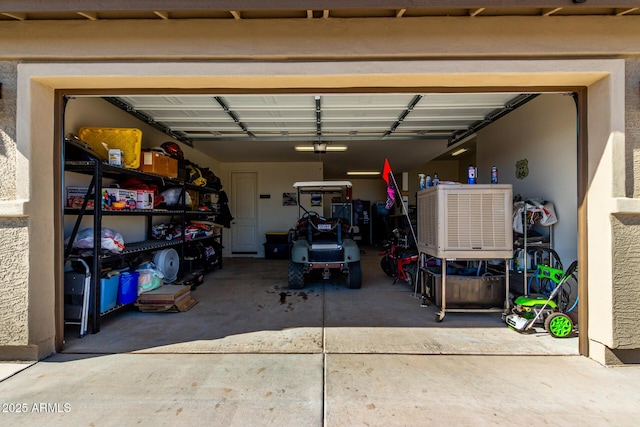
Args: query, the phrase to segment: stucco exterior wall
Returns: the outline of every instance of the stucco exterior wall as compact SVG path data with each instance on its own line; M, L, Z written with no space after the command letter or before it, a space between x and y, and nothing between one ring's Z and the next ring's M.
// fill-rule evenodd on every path
M612 233L614 237L613 246L614 267L612 294L613 298L613 336L616 347L623 350L640 348L640 337L637 333L638 323L638 314L637 306L640 299L640 286L638 286L638 277L640 277L640 244L640 216L634 215L613 215L612 220Z
M16 108L17 86L17 63L9 61L0 61L0 82L2 85L0 95L0 174L3 178L0 182L0 200L13 200L15 196L16 185L15 162L16 146L15 142L16 132Z
M28 232L28 220L23 217L0 217L0 353L5 346L29 346L28 317L29 267L28 262L29 239ZM16 126L17 62L0 62L0 82L2 83L0 105L0 184L0 213L7 207L11 209L16 197Z
M616 214L611 217L613 272L613 280L611 292L612 310L612 346L603 353L605 363L612 364L623 362L637 361L640 356L640 335L638 331L638 319L640 319L640 287L637 282L640 275L640 214ZM640 58L626 58L625 63L625 162L626 166L625 181L625 189L627 196L636 199L640 196Z
M54 89L146 87L151 88L265 88L278 89L314 87L466 87L587 86L597 101L590 104L588 187L591 194L589 220L589 277L596 299L589 305L590 339L608 349L640 349L640 333L627 319L640 318L640 305L634 302L623 274L629 264L640 264L640 254L631 249L640 205L634 198L615 206L616 198L640 197L638 141L638 93L640 42L639 17L504 18L446 18L394 20L320 20L312 22L210 22L206 20L185 22L0 22L0 58L11 62L0 63L3 98L0 131L13 134L3 148L13 146L14 158L9 150L0 156L0 168L15 184L0 183L0 218L0 243L12 243L14 249L0 252L2 275L10 274L17 289L0 286L0 358L4 347L37 346L37 358L53 351L55 296L54 253L59 250L54 236L53 133ZM601 59L627 57L625 70L620 77L616 62ZM8 303L12 298L23 298L24 305ZM22 74L16 72L15 61L22 61ZM22 262L13 259L15 253L26 255ZM619 111L624 103L628 112Z
M28 58L41 61L62 60L113 60L132 59L163 60L167 59L196 60L215 58L226 60L327 60L346 59L353 60L386 59L499 58L585 57L612 57L620 55L636 55L640 53L640 16L611 16L511 17L465 17L337 19L261 20L194 20L132 21L128 20L4 22L0 26L0 55L6 58Z
M626 151L625 149L626 163L626 183L625 187L627 196L636 198L640 197L640 57L634 57L625 59L626 88L625 91L625 121L626 125L625 129Z
M0 218L0 267L2 271L0 306L0 347L11 345L23 346L28 344L28 274L28 223L26 219L14 219Z

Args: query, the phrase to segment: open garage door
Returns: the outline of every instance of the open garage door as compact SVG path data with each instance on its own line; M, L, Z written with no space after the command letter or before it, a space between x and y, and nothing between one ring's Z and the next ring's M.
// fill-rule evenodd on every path
M254 238L269 231L289 229L295 217L289 214L280 197L309 165L319 165L317 179L346 178L349 171L381 171L384 158L389 158L399 176L406 174L409 204L415 204L419 173L439 173L443 181L464 182L467 166L472 163L479 168L478 183L489 182L491 166L500 170L500 182L514 184L514 195L555 201L564 225L542 231L556 251L573 260L577 257L577 166L576 103L570 92L502 92L478 93L462 91L449 93L436 92L406 93L401 92L281 94L276 93L148 94L72 94L67 104L65 129L72 132L81 126L141 127L149 139L143 142L143 148L152 148L169 139L181 145L187 158L194 158L215 171L222 179L223 188L239 189L234 177L249 175L254 176L251 204L256 213ZM387 317L390 313L406 309L389 307L375 325L368 325L367 308L361 316L334 298L333 318L311 321L308 326L320 325L369 327L401 326ZM366 293L367 278L383 288L391 283L380 268L378 256L374 254L365 265L363 289ZM448 318L445 324L507 329L502 320L479 317L474 320ZM385 188L380 175L368 179L356 178L356 184L370 193L380 191L378 198L383 199ZM265 281L267 292L282 296L288 305L298 296ZM412 301L417 317L401 325L406 328L429 326L420 320L419 298ZM520 270L512 279L514 293L531 286ZM97 339L92 336L73 342L69 351L87 351L86 345ZM313 143L326 143L327 147L344 146L344 152L314 152ZM523 177L516 174L516 165L523 160L530 164L529 174ZM312 283L309 293L326 299L325 290ZM252 268L257 277L270 277L266 270L242 265L239 269ZM243 276L233 269L235 277L224 279L238 281L233 287L243 287ZM127 351L128 338L109 351ZM231 240L229 255L247 250L236 250L236 240ZM230 239L242 236L231 225ZM240 302L226 301L223 306L231 309ZM576 339L572 350L562 347L561 353L577 351ZM411 295L411 289L400 284L397 288ZM337 340L345 345L348 339L338 333ZM378 295L376 304L382 304L386 297ZM295 147L312 147L306 153ZM372 255L378 250L366 248ZM252 295L257 289L246 288ZM211 274L210 281L220 279ZM239 201L232 193L231 201ZM218 351L215 344L209 351Z

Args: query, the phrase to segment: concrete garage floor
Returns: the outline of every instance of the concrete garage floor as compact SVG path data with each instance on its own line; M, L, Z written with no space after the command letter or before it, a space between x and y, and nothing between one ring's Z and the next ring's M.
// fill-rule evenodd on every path
M78 339L74 328L68 333L65 353L89 354L124 353L299 353L426 354L539 355L578 355L578 338L554 339L544 332L522 335L511 330L502 322L500 313L448 313L442 323L435 322L438 307L421 307L421 300L405 282L396 283L380 269L378 251L367 247L362 257L363 285L361 289L353 290L346 288L343 275L336 274L331 280L313 279L303 290L289 290L287 286L287 261L246 258L225 259L223 269L209 272L204 283L191 293L198 302L191 310L181 313L143 313L136 311L115 314L103 319L100 332Z
M101 332L77 340L71 333L64 352L37 363L0 364L1 425L211 425L222 426L273 425L318 426L512 425L527 422L597 426L634 424L639 414L640 370L635 367L607 368L577 354L577 338L558 340L539 332L524 336L507 329L497 314L449 313L443 323L435 323L435 307L422 308L407 285L395 284L381 272L375 251L368 250L364 258L364 287L359 290L348 290L341 284L320 281L299 292L286 289L287 261L243 259L225 260L225 267L209 274L205 283L192 293L200 303L186 313L123 313L103 321Z

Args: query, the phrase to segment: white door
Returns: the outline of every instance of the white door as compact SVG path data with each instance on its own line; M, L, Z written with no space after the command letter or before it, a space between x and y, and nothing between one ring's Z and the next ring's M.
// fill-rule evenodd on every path
M233 172L231 178L232 185L231 210L234 218L231 229L231 250L232 254L258 254L257 237L257 177L255 172Z

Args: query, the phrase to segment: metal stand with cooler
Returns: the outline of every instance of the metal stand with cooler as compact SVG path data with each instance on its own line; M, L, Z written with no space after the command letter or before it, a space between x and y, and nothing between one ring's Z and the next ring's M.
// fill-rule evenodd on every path
M465 312L469 311L490 312L502 311L506 313L509 306L509 259L513 258L512 201L512 186L508 184L479 185L475 184L442 184L418 191L418 225L417 246L420 253L420 263L419 267L423 288L425 284L424 276L428 275L431 280L435 279L435 273L426 267L425 259L429 256L438 259L441 266L439 293L440 311L436 317L436 321L443 321L446 312ZM474 286L472 292L477 298L463 298L463 308L447 308L447 269L449 261L467 261L469 260L504 260L504 294L498 294L504 302L503 307L477 308L486 304L493 305L496 301L496 281L485 279L491 276L476 276L474 280L458 281L457 286ZM492 287L487 292L486 286ZM466 288L466 295L470 294Z

